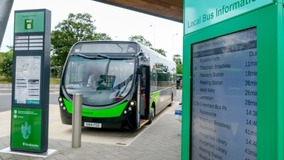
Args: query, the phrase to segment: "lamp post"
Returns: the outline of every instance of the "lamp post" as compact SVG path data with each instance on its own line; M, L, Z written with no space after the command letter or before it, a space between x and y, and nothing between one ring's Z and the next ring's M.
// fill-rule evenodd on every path
M155 25L154 27L152 24L148 26L152 28L153 28L153 48L155 48Z
M172 35L172 54L174 59L174 54L175 56L174 51L174 39L177 34L178 36L178 33L176 33Z

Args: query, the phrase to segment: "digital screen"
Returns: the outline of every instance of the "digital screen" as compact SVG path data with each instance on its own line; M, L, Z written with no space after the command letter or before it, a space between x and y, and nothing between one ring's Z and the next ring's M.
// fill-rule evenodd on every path
M191 74L192 78L191 85L191 110L192 114L191 127L191 160L257 160L256 148L257 140L257 39L256 28L251 28L244 30L204 41L192 45L192 69Z
M111 75L100 75L100 77L98 83L98 88L101 89L111 89L113 87L115 79L115 76Z

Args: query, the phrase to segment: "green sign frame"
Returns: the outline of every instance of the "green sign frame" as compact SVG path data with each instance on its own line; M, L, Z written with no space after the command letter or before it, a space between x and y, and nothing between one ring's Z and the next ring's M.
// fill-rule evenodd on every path
M27 12L17 13L15 16L15 33L19 33L34 32L42 32L44 31L44 27L45 13L44 11L40 11L36 12L32 12L26 13Z
M283 5L282 3L275 3L247 13L226 20L221 22L196 31L189 34L185 34L183 46L184 53L183 55L184 59L183 75L184 79L183 88L183 108L182 139L182 160L187 160L191 158L191 137L190 133L191 117L191 94L191 46L192 44L246 29L256 27L257 33L257 160L265 160L269 159L280 160L284 160L284 155L283 151L284 147L284 114L284 103L283 99L284 95L284 65L283 61L284 57L284 25L283 20L284 16ZM186 28L188 19L184 22L184 28ZM189 3L184 4L188 5Z

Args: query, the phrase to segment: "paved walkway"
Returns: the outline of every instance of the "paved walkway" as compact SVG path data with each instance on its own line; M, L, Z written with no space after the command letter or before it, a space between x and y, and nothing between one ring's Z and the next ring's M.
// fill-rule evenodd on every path
M131 144L126 146L116 145L110 145L91 142L82 142L81 148L75 149L71 147L71 141L56 139L49 139L49 148L57 150L57 152L45 159L52 160L71 160L75 159L86 160L150 160L181 160L181 139L180 135L181 127L181 123L174 118L174 110L178 103L179 102L175 102L173 106L167 109L159 116L155 119L151 125L146 127L139 136L135 138ZM39 160L43 158L38 158L25 156L0 153L0 160ZM0 131L0 150L9 147L10 143L10 137L1 135L1 128ZM9 123L9 120L5 120L7 121L3 123Z

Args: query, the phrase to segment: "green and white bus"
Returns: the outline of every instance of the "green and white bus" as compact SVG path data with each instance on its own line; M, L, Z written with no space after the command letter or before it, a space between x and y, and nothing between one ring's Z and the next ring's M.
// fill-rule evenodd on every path
M78 93L82 95L82 126L86 127L103 128L117 128L138 129L145 124L150 124L155 116L172 103L174 97L176 93L176 66L174 62L169 60L165 57L146 47L138 43L129 41L85 41L74 44L70 51L65 63L63 70L60 88L59 104L60 108L62 123L67 124L72 124L72 119L73 95ZM92 74L97 75L92 78L97 80L95 86L88 84Z

